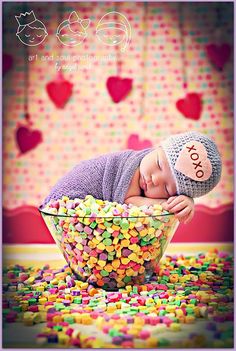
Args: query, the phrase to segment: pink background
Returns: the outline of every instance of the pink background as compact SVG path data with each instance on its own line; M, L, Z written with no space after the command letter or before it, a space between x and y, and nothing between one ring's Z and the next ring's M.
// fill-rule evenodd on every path
M113 3L62 3L61 15L56 3L32 3L28 4L27 11L34 10L35 16L45 24L49 35L41 45L27 48L16 36L17 26L15 15L25 12L21 3L4 4L4 25L3 52L13 58L13 66L4 75L3 88L3 205L7 212L23 206L38 207L56 181L82 159L90 158L103 153L130 148L138 149L150 145L156 145L168 135L189 130L197 130L205 133L217 143L223 162L222 180L212 192L196 201L197 205L215 209L232 204L233 200L233 17L233 6L229 3L182 3L181 13L177 3ZM105 45L96 38L96 26L103 15L115 10L126 15L132 29L132 40L127 50L123 54L118 47ZM63 70L64 79L73 84L72 96L63 109L58 109L50 99L46 90L46 84L56 79L57 74L55 65L57 55L65 57L59 64L70 64L67 59L84 55L97 56L98 60L77 60L78 69L71 72L67 69ZM87 30L87 37L82 44L73 48L61 45L54 34L61 20L66 20L74 9L81 18L90 18L91 22ZM117 75L117 59L121 63L119 67L119 77L133 79L133 88L127 97L117 104L113 102L106 88L106 81L108 77ZM177 100L184 98L187 92L194 92L202 95L202 116L197 120L184 117L176 108ZM26 153L21 153L16 138L16 134L18 126L27 126L30 134L36 130L41 133L42 141ZM231 48L231 56L226 61L222 70L217 69L206 54L207 44L229 44ZM31 125L25 119L24 102L27 97ZM25 64L25 58L37 54L37 58ZM101 59L109 55L114 59L104 63ZM43 61L44 56L53 56L53 60ZM29 83L26 87L26 69L28 73ZM182 86L186 79L188 85L187 89ZM183 27L180 31L180 14ZM138 135L138 139L134 142L134 135ZM217 5L220 13L217 18Z

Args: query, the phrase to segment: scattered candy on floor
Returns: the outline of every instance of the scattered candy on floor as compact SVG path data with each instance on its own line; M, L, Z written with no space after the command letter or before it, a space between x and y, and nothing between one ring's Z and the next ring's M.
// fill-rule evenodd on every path
M116 291L106 291L76 279L68 265L60 269L53 269L46 265L42 268L28 267L17 265L3 269L3 327L8 323L18 322L30 327L35 324L42 323L42 329L35 341L36 345L44 347L51 345L62 347L100 348L159 348L169 347L184 348L205 347L218 348L233 347L233 258L226 253L215 250L193 256L180 255L166 256L161 260L156 276L149 284L141 285L127 286ZM183 331L185 326L192 326L191 332L174 342L163 334L177 335ZM205 321L205 335L197 327L196 321ZM91 335L85 330L92 327L96 332Z
M42 211L43 217L54 239L60 248L66 260L74 272L78 275L81 280L96 284L96 286L111 290L129 285L144 284L155 271L156 267L175 231L178 225L178 220L172 215L162 209L161 205L135 207L136 206L98 200L89 195L84 200L78 199L71 200L65 196L58 200L52 200Z

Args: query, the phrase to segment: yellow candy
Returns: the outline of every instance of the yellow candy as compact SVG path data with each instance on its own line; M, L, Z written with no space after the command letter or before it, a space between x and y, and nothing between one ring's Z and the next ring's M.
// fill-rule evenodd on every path
M57 297L57 295L56 294L52 294L48 296L48 301L55 302Z
M113 239L113 244L116 245L119 243L119 238L117 237Z
M62 316L58 315L57 315L53 317L52 320L54 323L58 323L62 322Z
M76 248L80 250L81 251L83 251L83 245L79 243L77 243L76 246Z
M97 264L97 258L92 256L91 255L90 260L91 262L95 264L96 262Z
M47 302L47 298L41 297L43 298L39 298L38 300L39 304L43 305L44 304Z
M147 235L148 234L148 230L146 229L144 229L139 232L139 233L141 237L143 237Z
M104 267L106 265L106 261L98 260L97 264L101 267Z
M99 243L97 247L98 249L103 251L105 249L105 245L103 243Z
M144 273L145 269L142 265L139 270L139 273L142 274ZM158 300L157 299L157 301L158 301Z
M195 321L195 317L190 315L186 315L188 316L185 316L185 322L186 324L190 324L194 322Z
M143 259L147 261L151 259L151 254L148 252L144 252L143 255Z
M134 237L138 236L138 231L135 229L133 229L129 231L129 234Z
M131 244L133 245L129 245L128 248L132 251L136 252L140 251L140 247L136 244Z
M109 245L111 246L106 246L106 250L107 252L111 252L114 251L115 248L114 245Z
M128 256L129 260L131 260L135 262L136 262L138 258L136 254L134 252L132 253Z
M116 270L120 265L120 260L118 259L116 259L112 261L112 265Z
M170 329L173 331L180 331L181 329L181 325L178 323L171 323L170 325Z
M113 224L111 228L115 231L119 231L120 227Z
M123 233L124 238L129 240L130 239L130 235L128 231L127 233Z
M126 274L127 276L131 276L135 275L135 273L133 269L132 268L128 268L130 269L127 269Z
M122 239L124 240L121 240L121 245L124 247L128 247L130 243L130 241L126 239Z
M121 263L125 265L129 263L130 261L130 259L128 258L121 258Z

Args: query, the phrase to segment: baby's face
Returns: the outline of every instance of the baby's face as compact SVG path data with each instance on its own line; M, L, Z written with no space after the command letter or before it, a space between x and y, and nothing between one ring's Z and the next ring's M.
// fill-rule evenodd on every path
M140 164L140 172L139 185L141 189L143 189L145 197L152 198L168 198L172 196L176 195L177 191L176 184L166 157L165 153L161 147L156 147L158 148L152 151L143 158Z

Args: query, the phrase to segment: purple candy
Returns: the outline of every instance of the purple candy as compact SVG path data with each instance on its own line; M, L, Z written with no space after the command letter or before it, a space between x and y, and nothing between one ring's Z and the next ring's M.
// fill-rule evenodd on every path
M75 227L78 232L82 232L84 230L84 226L80 223L79 223L75 225Z
M127 257L133 252L131 250L127 249L123 249L122 252L123 257Z
M108 256L107 254L103 253L102 252L99 256L99 260L106 261Z
M83 250L87 253L90 253L91 252L91 248L87 246L84 246Z
M120 345L122 343L123 339L123 337L117 336L116 336L112 338L112 343L115 345Z
M88 226L85 226L83 230L86 234L90 234L94 231Z
M116 279L117 277L117 273L113 272L112 271L109 275L110 278L112 279Z

